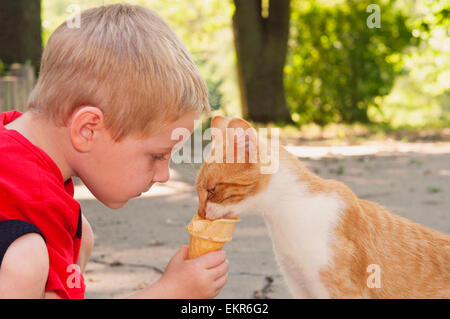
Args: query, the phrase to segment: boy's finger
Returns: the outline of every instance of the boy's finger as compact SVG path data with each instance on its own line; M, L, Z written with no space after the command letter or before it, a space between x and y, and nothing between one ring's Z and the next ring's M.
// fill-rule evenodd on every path
M188 259L189 246L185 245L183 245L175 254L172 259L179 260L184 260Z
M226 252L223 250L218 250L220 251L216 251L208 253L199 257L197 257L197 261L201 263L204 267L208 269L213 268L223 263L226 259Z
M225 262L222 263L215 267L210 269L210 271L214 280L216 280L221 277L228 273L229 266L228 262L226 259Z
M223 288L228 281L228 273L226 273L226 274L216 280L215 283L216 286L219 290Z

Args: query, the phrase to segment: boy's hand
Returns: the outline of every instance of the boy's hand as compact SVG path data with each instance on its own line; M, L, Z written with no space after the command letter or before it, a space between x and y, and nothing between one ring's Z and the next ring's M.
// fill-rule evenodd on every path
M222 250L209 253L191 260L188 259L188 246L182 246L169 262L167 267L164 273L160 279L156 284L161 292L161 298L187 298L191 299L198 298L212 298L218 295L222 288L228 280L228 262L226 259L226 253Z

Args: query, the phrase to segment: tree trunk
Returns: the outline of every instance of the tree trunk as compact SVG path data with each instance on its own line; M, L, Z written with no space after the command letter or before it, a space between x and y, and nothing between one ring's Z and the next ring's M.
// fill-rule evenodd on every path
M292 122L285 98L285 92L283 80L283 71L286 58L289 30L290 0L269 0L268 16L262 16L262 0L234 0L236 9L233 18L234 39L237 57L238 74L243 114L244 118L261 123L274 122Z
M8 1L4 0L0 2L0 58L4 63L8 65L15 62L24 63L29 59L32 65L38 70L42 51L41 22L41 5L40 0L18 0Z

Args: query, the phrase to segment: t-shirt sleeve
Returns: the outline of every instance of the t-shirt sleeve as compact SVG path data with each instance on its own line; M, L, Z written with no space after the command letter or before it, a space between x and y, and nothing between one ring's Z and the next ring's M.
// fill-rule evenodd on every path
M45 242L45 238L40 229L31 223L21 220L14 219L8 220L0 221L0 269L1 267L2 261L5 254L10 245L17 239L22 236L29 233L36 233L42 236Z

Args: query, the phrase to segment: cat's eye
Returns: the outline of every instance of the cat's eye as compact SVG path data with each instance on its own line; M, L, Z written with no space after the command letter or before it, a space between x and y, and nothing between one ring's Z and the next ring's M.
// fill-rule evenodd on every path
M208 195L208 199L212 197L213 195L214 197L215 185L214 187L207 189Z

